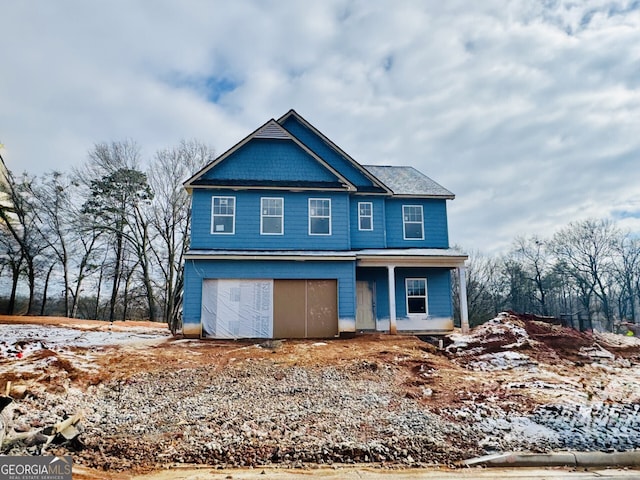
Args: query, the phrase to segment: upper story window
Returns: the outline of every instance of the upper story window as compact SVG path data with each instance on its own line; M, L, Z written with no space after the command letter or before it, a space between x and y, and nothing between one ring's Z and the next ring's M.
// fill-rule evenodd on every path
M284 198L277 198L263 197L261 200L261 234L266 235L282 235L284 232L283 226L284 212L283 206Z
M406 285L407 314L428 314L427 300L426 279L424 278L406 278Z
M235 230L235 197L214 196L212 199L212 209L211 232L213 234L234 234Z
M371 202L358 202L358 220L359 230L373 230L373 206Z
M423 209L421 205L403 205L403 224L404 240L424 240L423 215Z
M313 199L309 199L309 235L331 235L331 199Z

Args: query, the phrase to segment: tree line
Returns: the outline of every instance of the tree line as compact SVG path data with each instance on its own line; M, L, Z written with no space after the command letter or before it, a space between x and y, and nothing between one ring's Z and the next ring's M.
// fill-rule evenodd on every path
M182 184L185 179L214 159L214 149L197 141L182 141L179 145L158 151L144 169L141 151L136 142L128 141L95 144L82 166L66 173L53 170L38 177L23 173L18 176L5 169L0 180L0 310L8 314L53 315L109 320L142 319L167 322L174 331L179 322L182 303L183 257L188 248L190 221L190 199Z
M500 255L488 256L477 252L470 255L467 268L468 276L467 288L470 324L476 325L492 318L499 312L508 310L563 319L578 329L578 321L608 331L615 331L621 322L638 323L640 314L640 238L618 228L615 223L607 219L588 219L570 223L548 239L536 235L515 238L508 252Z
M103 320L142 319L167 322L174 332L179 325L182 306L183 260L187 252L192 204L181 182L215 159L213 149L197 141L182 141L179 145L158 151L143 169L141 150L134 141L95 144L83 165L67 173L52 171L37 177L24 173L17 176L6 170L0 176L0 311L8 314L57 315ZM549 238L534 236L516 238L507 254L489 256L471 252L467 267L467 292L470 324L477 325L506 310L575 320L579 318L611 331L621 321L638 323L640 312L640 240L619 228L609 220L590 219L571 223Z

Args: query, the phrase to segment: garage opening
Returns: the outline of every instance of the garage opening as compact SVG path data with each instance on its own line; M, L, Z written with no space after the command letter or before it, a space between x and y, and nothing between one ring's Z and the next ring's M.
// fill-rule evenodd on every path
M327 338L338 335L337 280L303 280L237 279L207 279L203 281L202 300L202 337L209 338Z

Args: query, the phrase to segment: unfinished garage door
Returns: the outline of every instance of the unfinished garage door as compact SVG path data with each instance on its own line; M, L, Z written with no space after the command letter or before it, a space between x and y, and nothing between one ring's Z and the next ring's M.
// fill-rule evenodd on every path
M207 279L203 281L202 300L202 336L212 338L272 338L273 332L273 280L235 279Z
M273 320L273 338L325 338L332 337L338 334L337 280L274 280Z

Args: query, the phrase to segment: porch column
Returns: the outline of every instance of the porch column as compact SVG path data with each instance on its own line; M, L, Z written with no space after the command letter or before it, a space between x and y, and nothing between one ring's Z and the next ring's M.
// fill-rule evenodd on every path
M389 334L397 334L396 309L395 277L395 266L387 266L388 272L389 296L389 307L390 311L389 324Z
M466 270L464 266L457 268L458 272L459 284L459 301L461 324L462 334L469 334L469 326L468 311L467 298L466 275Z

